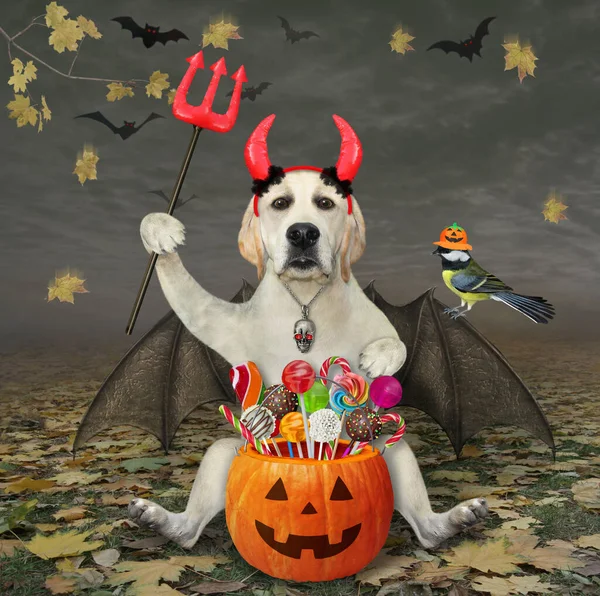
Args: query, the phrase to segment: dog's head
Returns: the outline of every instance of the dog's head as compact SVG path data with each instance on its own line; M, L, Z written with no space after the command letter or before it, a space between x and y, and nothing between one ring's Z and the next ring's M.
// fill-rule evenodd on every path
M283 169L270 164L266 147L266 136L275 116L270 116L257 127L246 146L246 160L254 181L253 188L254 196L244 215L238 241L242 256L257 267L259 279L263 276L267 259L273 260L275 273L285 279L316 280L322 283L338 272L346 282L350 279L351 265L359 259L365 249L365 224L358 205L352 194L350 184L360 165L362 151L357 137L347 123L338 117L334 117L342 135L342 150L336 166L323 169L308 167Z

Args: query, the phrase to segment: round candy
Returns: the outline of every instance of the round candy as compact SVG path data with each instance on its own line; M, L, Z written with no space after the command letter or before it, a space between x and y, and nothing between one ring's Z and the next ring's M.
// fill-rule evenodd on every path
M336 385L332 385L330 392L330 404L334 411L341 415L344 410L348 412L355 410L358 406L362 406L367 402L369 394L369 387L366 381L359 375L351 372L344 375L336 375L333 380L345 389L346 393Z
M341 430L341 422L337 415L333 410L327 409L320 409L311 414L309 418L310 424L310 428L309 432L312 439L317 442L326 443L330 441L335 441L340 434Z
M243 413L241 417L241 421L248 429L256 439L260 441L270 437L275 429L275 419L272 413L267 409L257 404L249 407Z
M346 432L351 439L359 441L371 441L371 430L374 439L380 435L382 428L381 418L372 410L368 408L357 409L346 416Z
M280 426L280 434L286 441L295 442L300 442L305 440L306 436L302 414L299 412L292 412L287 414L281 419Z
M295 411L298 406L298 400L297 395L289 390L284 385L276 384L265 389L264 395L267 396L262 405L267 408L272 412L276 419L280 420L285 414Z
M304 395L305 407L307 412L310 413L315 412L324 408L328 405L329 399L329 391L325 385L316 382Z
M282 381L288 390L294 393L303 394L311 388L315 380L315 372L308 362L301 360L294 360L285 366L282 373Z
M373 380L370 386L370 397L375 406L383 408L390 408L395 406L402 400L402 387L399 381L394 376L380 376Z

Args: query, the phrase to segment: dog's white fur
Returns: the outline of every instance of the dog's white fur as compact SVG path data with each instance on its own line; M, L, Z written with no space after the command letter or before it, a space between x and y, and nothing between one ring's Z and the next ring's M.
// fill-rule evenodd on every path
M148 252L158 252L157 271L161 286L168 302L190 332L233 364L251 360L257 364L267 385L281 382L281 371L288 362L302 357L318 370L324 360L333 355L345 356L353 369L368 378L394 374L406 360L406 349L389 320L365 295L351 273L351 265L359 259L365 249L365 226L358 204L352 196L352 215L347 215L347 202L333 186L325 185L318 172L300 170L287 173L282 182L273 186L259 199L259 217L254 216L252 200L244 215L238 241L241 254L257 267L260 282L251 300L241 304L234 304L212 296L193 279L182 264L176 250L184 241L184 226L170 215L157 213L146 216L141 225L142 240ZM207 450L195 480L185 512L173 513L145 499L132 499L128 513L136 522L150 527L186 548L194 546L207 523L225 506L225 490L229 467L242 440L230 438L217 441ZM395 508L408 520L423 547L433 548L452 535L484 518L488 514L485 499L471 499L440 515L432 511L418 464L408 444L403 441L384 452L393 485ZM285 233L291 225L300 222L313 224L320 230L320 238L308 254L316 264L309 270L295 267L293 262L298 250L291 247ZM308 354L300 354L293 338L294 323L301 318L300 308L282 284L284 279L305 305L323 285L323 290L310 309L310 317L316 324L315 342ZM382 445L386 437L381 437L377 444Z

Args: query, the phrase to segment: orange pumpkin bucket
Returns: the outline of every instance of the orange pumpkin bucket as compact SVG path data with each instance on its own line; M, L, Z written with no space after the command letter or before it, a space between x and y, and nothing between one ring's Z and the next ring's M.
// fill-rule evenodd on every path
M393 511L393 491L387 465L379 451L368 445L357 455L340 458L349 442L341 440L335 460L327 460L275 457L259 454L252 445L240 449L230 468L226 491L226 521L232 540L242 557L251 565L271 576L285 580L304 581L327 581L355 574L371 562L382 548L388 535ZM286 441L278 440L282 453Z

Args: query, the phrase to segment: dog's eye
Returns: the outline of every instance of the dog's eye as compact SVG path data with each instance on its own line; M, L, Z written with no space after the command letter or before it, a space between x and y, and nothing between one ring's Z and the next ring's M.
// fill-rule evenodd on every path
M275 199L272 204L272 206L276 209L281 210L286 209L289 205L289 200L285 198L280 197L280 198Z
M321 209L326 210L333 208L335 204L334 203L331 199L327 198L319 198L316 202L317 206Z

